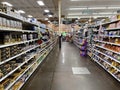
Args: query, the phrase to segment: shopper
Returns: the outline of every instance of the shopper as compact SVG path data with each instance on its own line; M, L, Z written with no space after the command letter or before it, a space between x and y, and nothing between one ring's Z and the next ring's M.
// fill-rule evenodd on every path
M61 50L61 43L62 39L61 41L62 35L62 33L59 37L59 47Z

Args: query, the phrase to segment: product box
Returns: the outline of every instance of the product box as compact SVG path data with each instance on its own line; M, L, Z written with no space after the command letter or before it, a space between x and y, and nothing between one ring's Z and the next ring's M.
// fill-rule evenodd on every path
M115 15L111 17L111 21L114 21L118 19L117 15Z
M108 28L111 29L112 28L116 28L116 23L112 23L114 24L110 24Z
M117 21L117 26L115 27L120 28L120 20L118 23Z
M117 19L119 20L120 19L120 15L117 15Z

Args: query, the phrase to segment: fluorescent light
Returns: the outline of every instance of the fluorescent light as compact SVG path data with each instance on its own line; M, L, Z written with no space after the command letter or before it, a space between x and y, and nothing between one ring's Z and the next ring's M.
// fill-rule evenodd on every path
M28 15L29 18L34 17L32 15Z
M74 15L72 16L77 15L91 15L91 14L87 13L89 14L86 13L86 14L79 12L81 13L71 13L67 14L70 16ZM101 14L99 15L104 14L117 14L113 12L100 12L102 13L92 13L93 16L94 15L98 15Z
M7 2L1 2L1 3L6 5L12 7L13 5Z
M98 13L101 14L114 14L111 12L100 12L102 13Z
M83 7L79 8L69 8L69 10L83 10L88 8L83 8L85 7L81 8Z
M48 17L52 17L52 15L48 15Z
M45 20L48 20L48 18L45 18Z
M114 7L108 7L108 9L120 9L120 7L116 7L118 6Z
M26 12L22 10L18 10L18 13L24 13Z
M87 9L107 9L107 7L90 7Z
M88 12L88 14L76 13L71 13L67 15L72 15L70 16L75 15L113 15L118 13L116 12L101 12L99 13L95 13L89 14Z
M80 13L68 13L68 15L82 15L81 11Z
M67 18L80 18L78 17L82 18L86 18L97 17L108 17L113 15L80 15L82 16L78 15L73 15L75 16L67 16Z
M46 10L43 11L47 13L50 11L46 9Z
M84 0L70 0L70 1L84 1ZM85 0L86 1L86 0Z
M43 1L37 1L37 2L40 6L44 6L45 5Z

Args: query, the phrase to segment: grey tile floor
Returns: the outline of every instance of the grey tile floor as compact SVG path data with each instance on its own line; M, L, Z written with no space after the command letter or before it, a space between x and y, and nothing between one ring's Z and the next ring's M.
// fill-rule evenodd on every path
M23 90L120 90L120 83L119 83L110 75L98 65L94 62L89 59L90 58L84 57L80 57L79 53L79 49L72 44L65 42L64 43L63 41L61 51L56 45L56 47L49 55L44 62L38 69L30 79L24 86L22 89ZM89 70L90 74L73 74L72 69L72 67L85 67Z

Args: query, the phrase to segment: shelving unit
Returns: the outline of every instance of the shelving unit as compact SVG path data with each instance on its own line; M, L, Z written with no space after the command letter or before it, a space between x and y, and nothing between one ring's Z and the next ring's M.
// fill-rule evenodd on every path
M120 19L119 19L109 22L98 25L96 25L96 29L98 30L93 30L93 32L95 32L93 36L93 52L92 59L96 62L104 69L110 74L117 80L120 82L120 46L119 39L120 41L120 36L119 32L120 28L118 27L120 22ZM115 26L117 27L114 27Z
M93 29L95 28L91 26L87 26L88 31L87 29L88 33L87 34L87 43L88 41L87 48L87 55L91 58L92 58L93 50L93 46L92 48L93 44L92 38L93 40L93 35L94 31L98 31Z
M22 87L31 76L38 67L51 51L55 46L57 42L57 36L52 34L54 34L54 32L50 30L46 27L47 28L44 28L45 33L49 34L50 32L50 36L46 39L45 40L41 40L42 34L40 38L39 35L41 32L40 31L41 29L40 24L38 21L34 22L30 22L26 20L23 16L15 17L12 15L7 14L2 12L0 12L0 20L3 21L5 20L5 22L0 23L0 36L1 34L0 43L0 90L20 90ZM41 43L38 43L38 41L41 41Z
M0 16L5 18L14 20L19 21L20 21L24 24L35 25L33 26L38 26L38 22L36 23L28 22L27 19L26 21L24 17L20 15L19 17L16 17L12 15L4 13L5 12L0 12Z
M83 39L84 34L82 33L84 32L83 29L79 30L78 32L74 32L73 37L73 42L80 50L80 55L82 56L86 56L87 54L87 41L86 41L84 37Z

